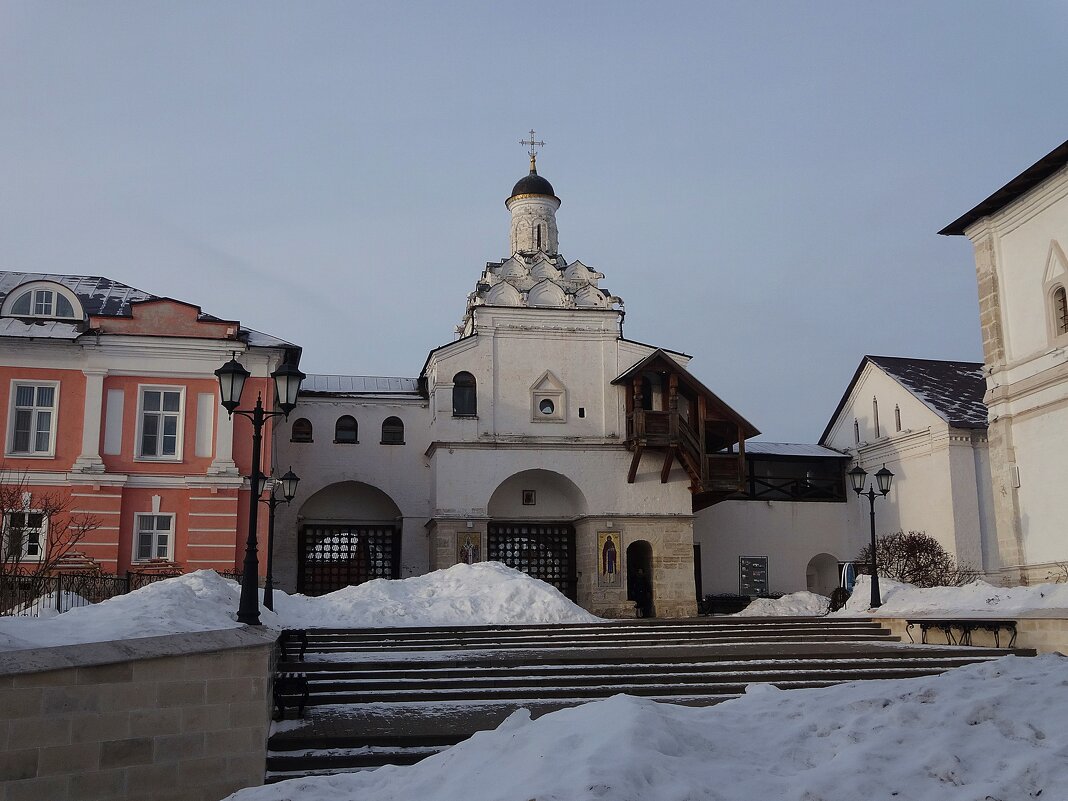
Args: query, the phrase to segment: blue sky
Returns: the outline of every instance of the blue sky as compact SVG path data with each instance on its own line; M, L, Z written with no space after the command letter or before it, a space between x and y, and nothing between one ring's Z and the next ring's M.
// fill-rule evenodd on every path
M626 300L626 336L693 354L692 371L774 441L815 441L863 354L981 360L971 243L935 233L1067 138L1065 4L1048 2L587 3L327 3L1 2L0 12L0 269L103 274L300 343L306 371L415 376L430 348L448 341L485 262L507 256L506 195L527 166L520 140L532 126L547 143L538 162L564 202L558 215L561 251L606 273L603 285Z

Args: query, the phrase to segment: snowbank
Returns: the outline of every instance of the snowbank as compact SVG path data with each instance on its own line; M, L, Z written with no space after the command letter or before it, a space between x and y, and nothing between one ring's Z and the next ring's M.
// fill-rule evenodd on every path
M551 585L497 562L484 562L472 565L460 564L424 575L397 581L376 580L318 597L276 595L275 608L287 627L301 628L330 626L360 628L365 627L413 627L459 625L562 623L587 623L601 620L577 606Z
M439 625L586 622L601 620L582 610L552 586L498 563L489 562L472 565L459 565L422 576L395 581L377 580L319 597L291 596L275 590L276 614L261 608L261 622L272 628L434 626ZM234 628L241 586L210 571L199 571L148 585L131 593L89 606L79 607L49 619L0 617L0 650L4 650Z
M882 617L942 616L1005 617L1030 613L1061 614L1057 616L1068 617L1068 584L1043 584L1026 587L998 587L982 581L976 581L962 587L921 588L880 577L880 591L883 605L872 614ZM842 609L833 614L843 616L867 615L871 596L870 576L858 576L852 596Z
M831 601L826 597L805 591L785 595L778 599L760 598L753 601L744 609L732 616L756 617L793 616L819 616L826 615Z
M1050 699L1065 697L1068 659L1052 655L1031 659L1011 657L918 679L858 682L824 689L781 691L769 685L751 685L746 696L706 709L677 706L622 695L530 720L525 710L515 713L495 731L481 734L410 767L385 767L371 772L301 779L237 792L229 801L396 801L430 798L440 801L592 801L596 800L657 801L772 799L779 801L837 801L844 799L931 801L1018 801L1056 795L1068 782L1068 716L1051 711Z

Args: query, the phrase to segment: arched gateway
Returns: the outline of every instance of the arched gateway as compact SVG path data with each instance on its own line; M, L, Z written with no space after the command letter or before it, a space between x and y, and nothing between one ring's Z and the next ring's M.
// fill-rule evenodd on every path
M523 571L554 586L572 600L577 599L577 580L574 520L586 514L587 508L585 496L571 480L560 474L542 469L534 469L515 474L500 484L491 496L487 509L490 518L487 535L487 554L489 559Z
M320 595L376 578L400 578L401 514L399 508L387 494L370 485L354 481L345 481L330 485L313 494L301 507L298 540L298 562L297 591L309 595Z

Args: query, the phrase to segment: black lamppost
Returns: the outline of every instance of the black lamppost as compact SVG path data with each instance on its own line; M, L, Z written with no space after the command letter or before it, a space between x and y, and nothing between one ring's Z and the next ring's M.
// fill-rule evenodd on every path
M867 493L863 493L867 475L866 471L857 464L848 474L852 483L852 487L858 496L866 496L869 500L870 505L871 567L872 571L870 608L877 608L881 606L881 596L877 568L877 552L874 502L876 497L874 485L869 486ZM894 474L884 466L874 474L881 494L884 498L889 492Z
M238 410L243 386L251 374L233 358L215 372L220 384L221 403L231 417L236 413L249 419L253 426L253 441L250 483L249 526L243 567L241 592L237 622L250 625L259 625L257 536L258 514L258 493L261 475L260 468L262 432L265 421L272 416L287 416L296 406L300 383L306 375L295 366L285 362L271 374L275 387L275 402L280 411L264 410L260 393L252 410Z
M269 512L266 571L263 594L263 606L273 612L273 545L275 522L275 511L277 506L283 503L289 504L295 496L299 478L290 470L279 479L262 477L260 493L266 488L269 492L268 497L259 501L268 505ZM276 495L275 489L281 485L283 498Z

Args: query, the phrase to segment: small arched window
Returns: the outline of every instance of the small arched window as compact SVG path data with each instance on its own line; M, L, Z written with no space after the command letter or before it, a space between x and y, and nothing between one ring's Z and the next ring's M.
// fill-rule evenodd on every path
M12 298L4 304L5 314L18 317L28 317L70 320L77 320L81 312L80 306L76 312L73 294L67 294L69 290L50 284L37 283Z
M1057 336L1068 334L1068 296L1064 287L1058 287L1054 290L1053 297L1053 312L1055 332Z
M353 416L345 415L338 418L336 422L334 442L344 444L357 444L358 440L358 424Z
M304 418L300 418L293 423L291 431L291 442L299 442L308 443L313 441L313 427L309 420Z
M873 413L873 425L875 437L877 440L881 435L879 415L879 410L877 398L873 397L872 403Z
M404 444L404 424L398 417L392 416L384 421L382 425L382 444Z
M895 428L898 433L902 430L901 415L900 409L899 405L895 405Z
M463 371L455 375L453 379L453 417L473 417L477 415L477 397L475 377L470 372Z
M860 440L859 421L855 418L853 422L853 427L855 444L859 444Z

